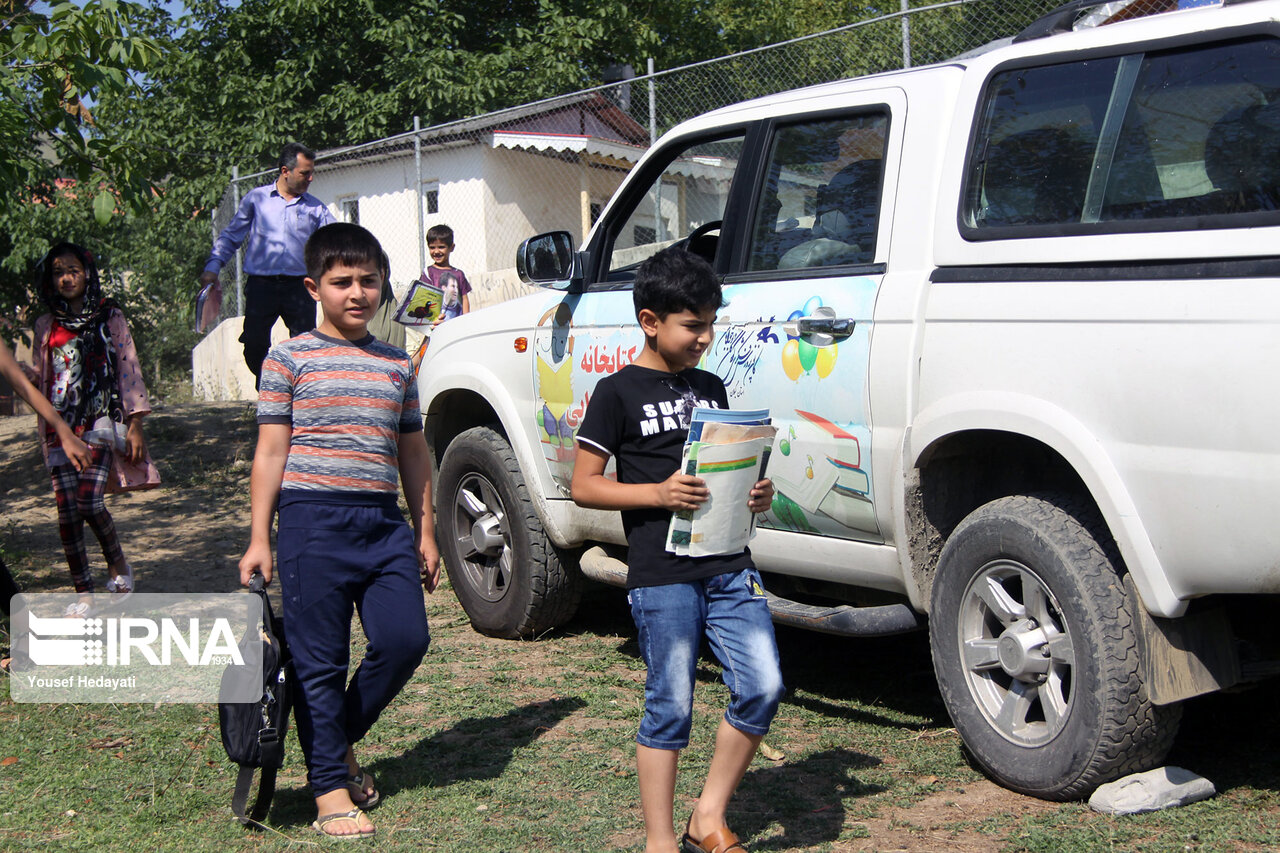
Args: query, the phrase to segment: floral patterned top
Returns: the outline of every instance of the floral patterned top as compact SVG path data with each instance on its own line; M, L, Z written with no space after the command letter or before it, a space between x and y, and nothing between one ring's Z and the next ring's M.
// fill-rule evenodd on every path
M108 318L107 324L116 353L118 391L125 416L150 413L151 409L133 339L122 311L113 310ZM65 366L59 362L60 345L65 345L65 331L55 325L51 314L46 314L37 319L34 329L36 386L45 397L53 401L60 392L59 383L65 374ZM57 436L42 417L38 424L42 450L48 468L67 463Z

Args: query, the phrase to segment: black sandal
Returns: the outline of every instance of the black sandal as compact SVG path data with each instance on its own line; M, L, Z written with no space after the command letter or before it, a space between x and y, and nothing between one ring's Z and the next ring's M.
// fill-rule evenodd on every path
M367 811L378 805L381 799L381 794L377 789L373 774L362 768L356 774L348 776L346 784L350 795L355 806L363 810ZM366 792L366 788L373 789Z

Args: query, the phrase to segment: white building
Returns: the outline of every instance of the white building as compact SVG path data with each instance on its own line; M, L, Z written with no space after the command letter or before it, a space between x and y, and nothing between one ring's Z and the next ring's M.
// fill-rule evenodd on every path
M518 281L514 269L515 250L526 237L548 230L569 230L581 243L602 207L650 143L649 132L600 93L583 93L467 120L348 149L319 152L316 179L309 192L328 204L337 219L358 222L376 235L390 256L393 287L400 298L429 261L425 248L425 230L438 223L454 229L456 250L450 263L464 271L472 285L471 310L524 294L529 289ZM198 399L254 399L252 378L239 354L240 317L226 320L193 350L193 388ZM283 338L284 326L278 322L275 334Z
M427 258L420 234L438 223L453 227L457 249L451 263L466 272L484 305L498 300L513 279L514 252L521 241L536 232L565 229L584 239L595 216L649 144L648 132L601 94L588 93L497 113L424 131L417 136L404 135L355 149L320 153L313 193L328 204L338 218L361 223L379 237L391 260L393 282L400 286L416 278Z

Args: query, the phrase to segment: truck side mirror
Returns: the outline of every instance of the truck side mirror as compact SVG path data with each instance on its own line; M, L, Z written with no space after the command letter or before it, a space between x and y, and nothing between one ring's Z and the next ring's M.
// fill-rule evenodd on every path
M525 283L562 289L567 289L577 275L575 252L571 235L564 230L537 235L526 240L518 247L516 255L516 270L521 281Z

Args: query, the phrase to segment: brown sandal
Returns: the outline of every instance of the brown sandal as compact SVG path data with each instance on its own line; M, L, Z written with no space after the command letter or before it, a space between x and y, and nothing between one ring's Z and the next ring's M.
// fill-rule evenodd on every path
M687 824L686 831L681 840L682 849L683 853L748 853L747 848L741 844L738 837L727 827L722 827L705 836L700 840L695 840L689 832Z

